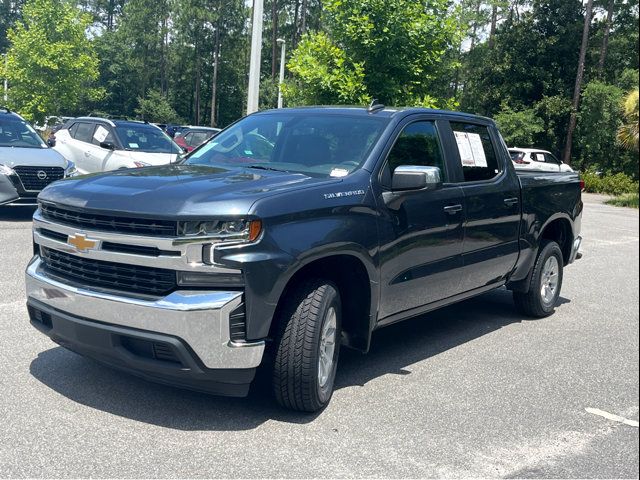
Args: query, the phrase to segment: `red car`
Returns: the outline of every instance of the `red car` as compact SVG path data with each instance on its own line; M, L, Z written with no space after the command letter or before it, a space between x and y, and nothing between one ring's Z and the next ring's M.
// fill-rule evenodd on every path
M200 145L219 133L222 129L207 127L188 127L175 134L174 140L176 144L190 152Z

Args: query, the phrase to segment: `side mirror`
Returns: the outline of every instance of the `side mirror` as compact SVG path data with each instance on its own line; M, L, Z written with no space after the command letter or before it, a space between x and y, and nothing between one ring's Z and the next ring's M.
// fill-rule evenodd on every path
M113 143L109 142L100 142L99 146L104 149L111 150L115 150L115 146Z
M181 147L184 154L190 153L189 152L189 151L188 147L184 146L186 147Z
M52 148L56 145L56 141L55 137L51 137L46 140L47 147L48 146Z
M391 188L393 191L416 190L434 190L442 187L442 176L439 167L419 166L398 166L393 173Z

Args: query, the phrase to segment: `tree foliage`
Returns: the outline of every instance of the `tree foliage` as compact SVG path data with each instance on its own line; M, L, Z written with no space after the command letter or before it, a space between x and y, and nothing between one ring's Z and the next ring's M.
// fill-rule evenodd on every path
M101 97L102 91L91 87L91 82L98 77L98 59L85 33L91 19L68 4L60 0L28 0L24 6L23 17L8 33L8 38L11 44L8 54L6 75L11 85L9 105L16 107L30 120L42 120L46 114L57 115L72 110L85 99L95 99Z
M544 123L542 119L537 116L534 109L527 109L515 111L505 105L502 110L495 116L495 120L500 129L504 139L509 145L518 146L527 146L533 144L535 136L544 130Z
M449 104L448 98L435 98L434 92L439 90L437 83L442 81L443 59L458 37L458 25L445 0L349 0L329 0L324 3L328 33L321 32L305 38L293 55L289 67L298 86L296 92L304 91L302 103L321 103L328 99L336 103L360 103L369 98L377 98L383 103L395 105Z

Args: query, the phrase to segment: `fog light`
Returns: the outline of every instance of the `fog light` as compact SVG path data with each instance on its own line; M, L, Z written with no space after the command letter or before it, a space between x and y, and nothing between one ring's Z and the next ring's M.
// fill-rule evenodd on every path
M244 279L242 273L220 273L198 272L192 272L182 271L177 273L177 282L179 286L199 287L240 288L244 286Z

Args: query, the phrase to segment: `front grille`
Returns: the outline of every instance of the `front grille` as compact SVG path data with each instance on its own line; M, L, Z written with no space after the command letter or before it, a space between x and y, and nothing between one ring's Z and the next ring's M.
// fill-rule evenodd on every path
M85 286L94 287L131 294L159 296L167 294L176 288L176 272L171 270L117 263L88 259L40 246L40 253L44 263L46 271L54 276Z
M17 166L12 168L18 175L25 190L37 191L41 190L51 183L64 177L64 169L60 167L48 167L26 166Z
M165 220L157 220L141 218L124 217L90 213L85 211L81 212L45 203L41 203L41 214L45 219L71 226L90 229L94 230L127 234L151 236L176 236L177 228L177 222Z

